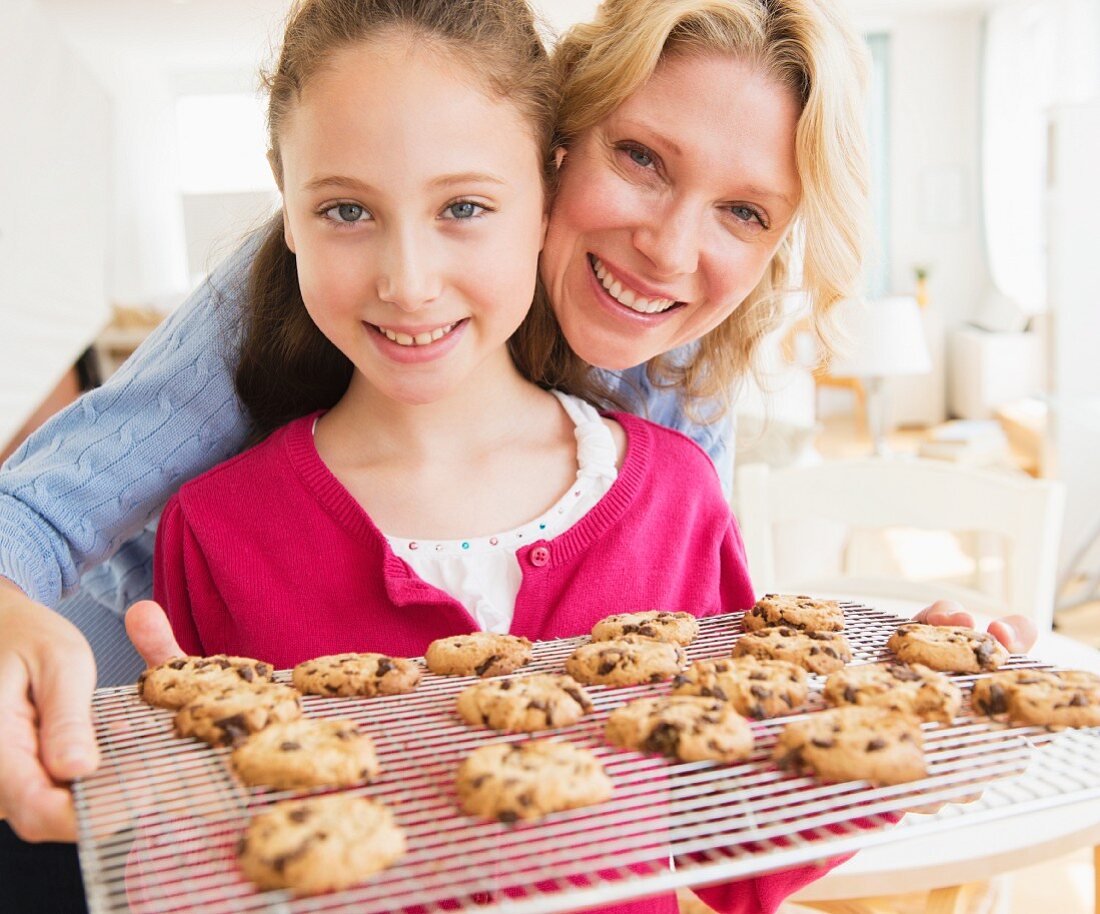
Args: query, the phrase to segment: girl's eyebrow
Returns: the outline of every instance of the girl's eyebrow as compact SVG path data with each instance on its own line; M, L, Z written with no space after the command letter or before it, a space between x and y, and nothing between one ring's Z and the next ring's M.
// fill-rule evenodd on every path
M466 172L442 175L432 179L427 185L432 189L456 184L487 183L503 186L509 183L502 178L487 172L472 172ZM304 190L313 191L333 187L349 188L367 193L376 193L376 188L353 177L337 175L315 177L304 185Z
M473 171L438 176L428 183L432 188L461 183L489 183L503 186L509 183L502 178L487 172L474 172Z

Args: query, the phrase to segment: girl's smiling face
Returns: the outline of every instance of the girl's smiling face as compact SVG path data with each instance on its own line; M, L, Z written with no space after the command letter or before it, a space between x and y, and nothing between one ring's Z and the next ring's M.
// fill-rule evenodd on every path
M578 138L561 159L559 190L554 204L540 270L555 312L571 347L585 360L606 368L624 369L699 338L722 322L756 286L796 215L801 188L795 155L795 133L800 110L794 97L752 66L726 54L676 55L661 62L651 79L607 117Z
M392 34L338 51L308 83L279 136L286 242L296 256L299 282L307 311L323 333L350 361L371 390L403 403L429 403L448 396L476 372L481 382L497 371L514 371L505 345L530 308L546 221L540 155L532 130L514 106L485 93L470 70L446 54Z

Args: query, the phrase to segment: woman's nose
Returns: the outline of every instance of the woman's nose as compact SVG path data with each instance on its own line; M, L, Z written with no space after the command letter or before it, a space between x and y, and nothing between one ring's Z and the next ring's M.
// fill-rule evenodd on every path
M426 240L409 233L393 239L385 248L380 259L377 286L377 292L380 299L406 311L414 311L438 298L441 288L440 269Z
M658 277L667 278L696 273L699 264L701 235L701 217L694 207L683 205L658 208L652 217L634 231L634 247L648 259Z

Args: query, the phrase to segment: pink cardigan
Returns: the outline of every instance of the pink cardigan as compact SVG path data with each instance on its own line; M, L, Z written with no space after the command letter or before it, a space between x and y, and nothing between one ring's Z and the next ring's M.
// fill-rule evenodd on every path
M189 482L167 503L156 536L154 595L168 613L180 646L194 654L228 653L256 657L285 668L319 655L347 651L372 651L418 657L435 638L478 630L475 621L458 601L418 578L321 460L313 443L313 414L288 424L258 445ZM742 542L707 454L686 437L633 416L616 414L629 442L619 477L601 501L580 521L554 540L533 542L517 552L524 577L516 601L511 633L537 640L580 635L609 613L655 608L704 616L746 608L754 602ZM803 868L699 891L707 902L730 914L770 914L786 896L826 872L829 865ZM602 909L607 914L676 914L675 897L668 895Z

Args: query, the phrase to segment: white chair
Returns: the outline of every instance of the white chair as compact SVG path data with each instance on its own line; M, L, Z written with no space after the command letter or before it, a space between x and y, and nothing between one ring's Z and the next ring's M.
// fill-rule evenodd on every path
M824 595L881 596L906 602L950 597L960 599L968 608L991 615L1018 613L1033 620L1041 632L1051 628L1058 551L1065 494L1060 484L1005 472L973 469L941 461L897 457L825 462L819 465L773 469L761 464L743 465L736 474L734 502L748 557L751 577L758 592L805 592ZM888 577L835 577L802 579L799 573L789 573L789 579L776 579L775 526L814 519L828 521L859 529L908 528L997 535L1003 546L1004 586L992 595L979 589Z
M828 462L819 465L774 469L759 464L742 466L736 476L734 502L748 557L751 576L757 591L795 592L859 599L906 616L935 598L956 597L969 609L992 615L1019 613L1033 620L1041 633L1050 629L1064 498L1062 485L997 471L983 471L938 461L903 458L879 458ZM903 580L896 577L803 577L796 572L777 576L778 564L797 567L797 562L776 563L775 532L790 534L790 525L801 521L830 522L861 530L898 527L998 535L1002 541L1004 585L996 595L937 582ZM895 911L895 899L877 893L928 891L925 914L962 914L970 896L986 887L974 882L1020 867L1025 859L1038 860L1067 851L1064 829L1057 829L1057 840L1043 840L1023 849L1002 850L979 867L972 861L954 867L934 851L938 839L931 839L905 859L906 851L888 846L867 851L792 899L800 906L834 914L884 914ZM1100 832L1073 836L1074 846L1089 846Z

